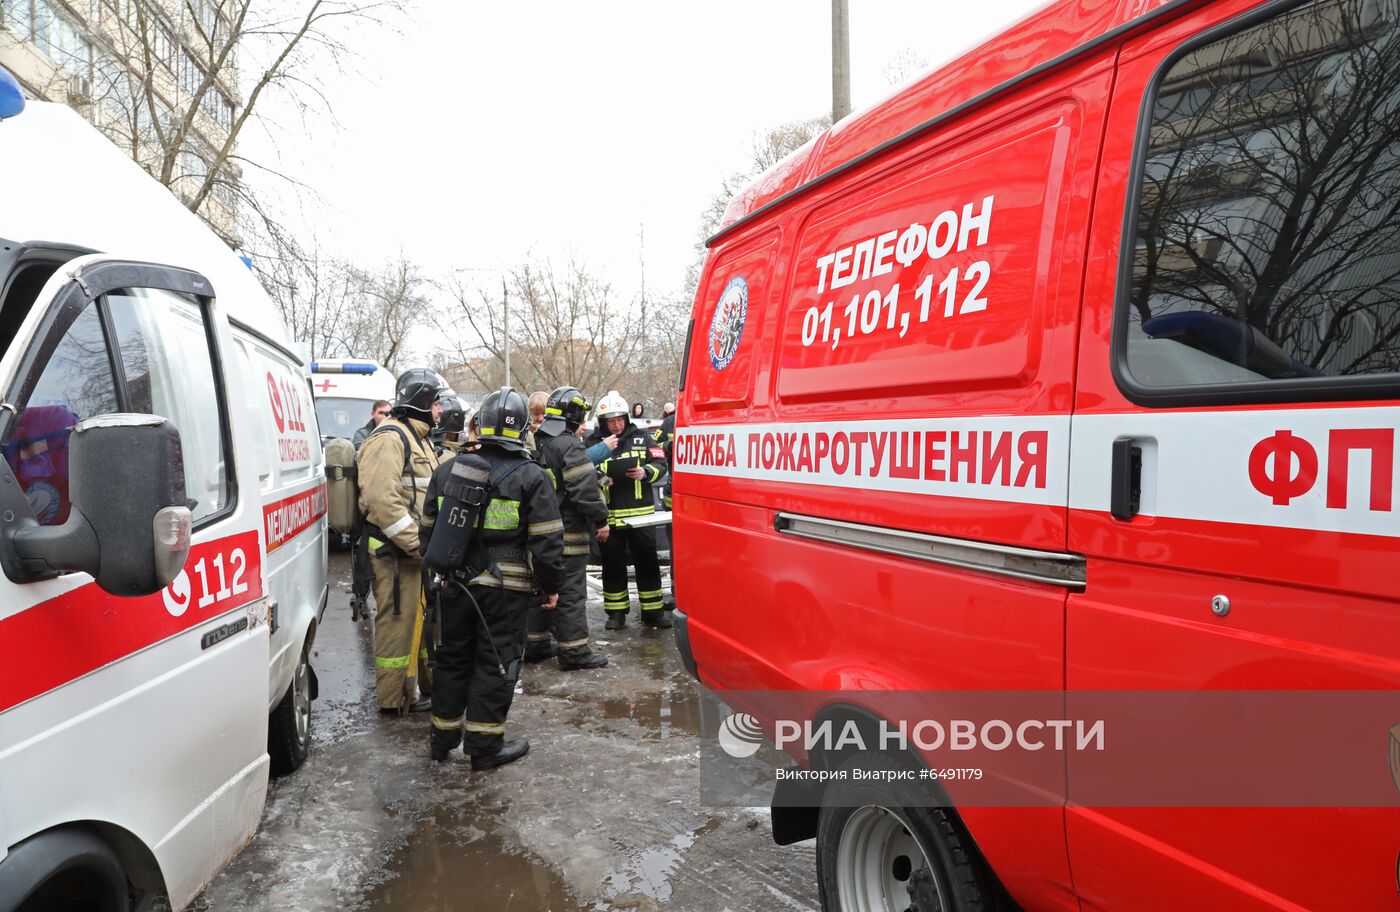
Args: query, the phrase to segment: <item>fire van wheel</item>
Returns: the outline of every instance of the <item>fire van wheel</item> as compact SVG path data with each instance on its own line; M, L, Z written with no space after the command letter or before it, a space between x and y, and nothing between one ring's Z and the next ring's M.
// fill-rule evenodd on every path
M970 856L956 823L941 808L895 807L892 794L878 784L838 782L832 785L820 814L817 837L818 885L824 912L987 912L990 908L986 883L977 862Z
M296 771L305 761L309 752L311 736L311 674L307 649L303 648L287 691L269 718L268 745L272 772L277 775L284 775Z

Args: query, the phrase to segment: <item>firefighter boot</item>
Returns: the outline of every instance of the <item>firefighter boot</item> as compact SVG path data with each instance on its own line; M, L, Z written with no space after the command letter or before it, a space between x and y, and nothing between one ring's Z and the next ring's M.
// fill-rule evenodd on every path
M551 639L536 640L532 638L527 644L524 654L523 661L528 664L537 663L555 657L558 651L555 642Z
M607 610L607 619L605 625L605 629L610 630L622 630L626 625L626 619L627 611L625 610Z
M641 621L643 625L660 629L673 628L673 623L669 612L663 609L656 609L652 610L646 610L641 612Z
M460 729L440 728L438 724L445 724L449 725L452 723L443 723L434 718L434 726L430 728L430 756L432 761L440 763L447 760L451 752L461 744L462 738Z
M529 747L528 739L521 738L517 740L505 742L496 753L487 755L473 755L471 762L473 771L484 771L508 764L523 757L528 753Z
M559 654L559 666L562 671L591 670L607 666L609 661L607 657L594 653L586 647L580 651L575 651L568 654Z

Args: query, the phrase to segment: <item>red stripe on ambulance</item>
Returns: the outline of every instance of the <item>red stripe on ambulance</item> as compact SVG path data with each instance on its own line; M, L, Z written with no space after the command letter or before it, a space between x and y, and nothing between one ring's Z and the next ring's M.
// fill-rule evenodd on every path
M93 581L0 620L0 641L7 645L9 667L0 678L0 713L8 709L264 596L257 531L250 531L193 546L184 568L175 580L161 592L141 598L122 598L103 592Z
M314 487L265 506L263 512L264 526L266 534L267 550L270 553L314 524L326 514L327 506L325 483Z

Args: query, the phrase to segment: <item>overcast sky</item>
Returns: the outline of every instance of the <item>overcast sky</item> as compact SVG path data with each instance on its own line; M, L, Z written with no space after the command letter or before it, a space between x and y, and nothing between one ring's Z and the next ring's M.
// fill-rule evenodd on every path
M824 0L712 0L690 3L631 0L500 0L493 2L418 0L412 18L399 23L400 35L363 32L353 40L367 58L361 73L326 80L341 126L280 131L275 143L284 168L316 190L330 208L310 211L303 236L318 235L327 251L373 265L402 251L434 273L466 267L488 270L535 258L581 258L607 277L624 299L635 295L640 284L643 228L647 294L676 292L692 259L699 216L727 173L746 168L754 137L784 122L820 115L830 109L830 4ZM1044 0L850 0L852 102L858 111L892 92L889 70L902 60L947 61L1042 5ZM253 160L269 160L264 140L250 136L242 149Z

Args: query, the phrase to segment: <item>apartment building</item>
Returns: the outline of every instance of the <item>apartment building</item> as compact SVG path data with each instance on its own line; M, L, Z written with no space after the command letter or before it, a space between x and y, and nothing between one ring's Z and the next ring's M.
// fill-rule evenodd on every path
M0 0L0 65L11 72L33 98L68 104L79 111L189 205L198 200L197 213L232 246L238 246L237 213L239 170L230 160L230 134L239 111L233 33L226 15L236 0Z

